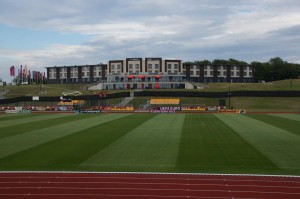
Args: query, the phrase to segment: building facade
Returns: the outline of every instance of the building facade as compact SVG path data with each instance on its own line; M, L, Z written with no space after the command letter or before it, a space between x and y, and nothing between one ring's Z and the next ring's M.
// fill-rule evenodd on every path
M182 60L164 60L161 58L144 58L146 59L138 58L127 58L124 60L113 60L109 61L107 66L108 70L107 83L113 83L110 85L108 85L108 89L125 89L132 88L130 89L161 88L179 88L184 80L184 76L182 72Z
M47 67L47 82L51 84L60 84L79 83L87 83L87 84L91 83L102 82L107 80L107 65L105 64L98 64L96 65L89 65L61 66Z
M65 83L87 83L85 84L99 83L103 84L101 88L110 89L141 89L164 88L168 89L177 88L184 88L186 82L201 82L205 83L220 82L243 82L245 83L254 82L254 69L248 65L237 66L233 65L211 65L189 64L183 64L181 60L177 59L164 59L157 57L151 58L127 58L124 60L111 60L106 64L89 65L69 66L61 66L47 67L47 79L48 83L64 84Z
M197 82L203 82L208 83L217 82L221 83L222 82L238 82L249 83L254 82L254 70L251 66L247 65L240 66L230 65L208 65L188 64L184 64L183 67L183 72L185 76L188 81Z

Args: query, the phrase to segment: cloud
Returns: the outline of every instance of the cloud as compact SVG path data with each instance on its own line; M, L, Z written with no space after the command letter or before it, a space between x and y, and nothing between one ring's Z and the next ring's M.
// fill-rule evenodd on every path
M178 58L188 61L203 59L234 58L249 61L266 61L273 56L279 56L288 61L299 62L299 55L300 49L297 44L299 40L300 14L300 1L294 0L262 0L244 1L228 0L224 1L214 0L188 0L184 1L174 0L100 0L33 0L29 1L9 0L0 0L0 23L8 26L21 28L29 30L37 30L57 32L68 35L84 35L84 41L75 41L68 45L55 39L37 50L9 48L0 49L1 57L0 73L2 77L1 68L14 64L27 63L36 67L43 66L82 64L89 64L103 62L112 59L123 59L127 57L138 57L157 56L167 58Z

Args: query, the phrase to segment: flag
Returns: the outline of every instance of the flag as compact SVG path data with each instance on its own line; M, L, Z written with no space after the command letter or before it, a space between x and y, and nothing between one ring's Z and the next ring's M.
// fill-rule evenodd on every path
M14 66L11 66L10 69L10 76L14 76Z
M20 75L22 78L22 74L23 70L22 72L23 68L22 70L22 64L20 67Z
M27 65L25 65L24 70L23 74L24 72L24 79L27 79L28 75L28 72Z

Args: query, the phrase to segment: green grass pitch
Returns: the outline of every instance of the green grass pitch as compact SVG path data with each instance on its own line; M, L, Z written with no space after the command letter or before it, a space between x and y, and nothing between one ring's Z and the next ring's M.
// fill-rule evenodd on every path
M300 114L251 114L247 115L229 114L85 114L41 114L15 115L1 114L0 119L0 170L5 171L9 170L52 171L102 171L125 172L181 172L204 173L240 173L300 175Z

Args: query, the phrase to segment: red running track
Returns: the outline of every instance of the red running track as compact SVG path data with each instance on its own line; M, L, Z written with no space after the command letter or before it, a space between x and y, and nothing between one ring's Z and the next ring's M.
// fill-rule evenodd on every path
M130 173L57 173L27 172L23 173L3 172L0 175L0 198L7 199L84 199L100 199L98 198L113 199L121 198L128 199L169 199L184 199L188 198L193 199L199 198L216 199L252 199L256 198L267 199L300 199L300 177L278 176L257 176L235 175L219 175L197 174L160 174Z

